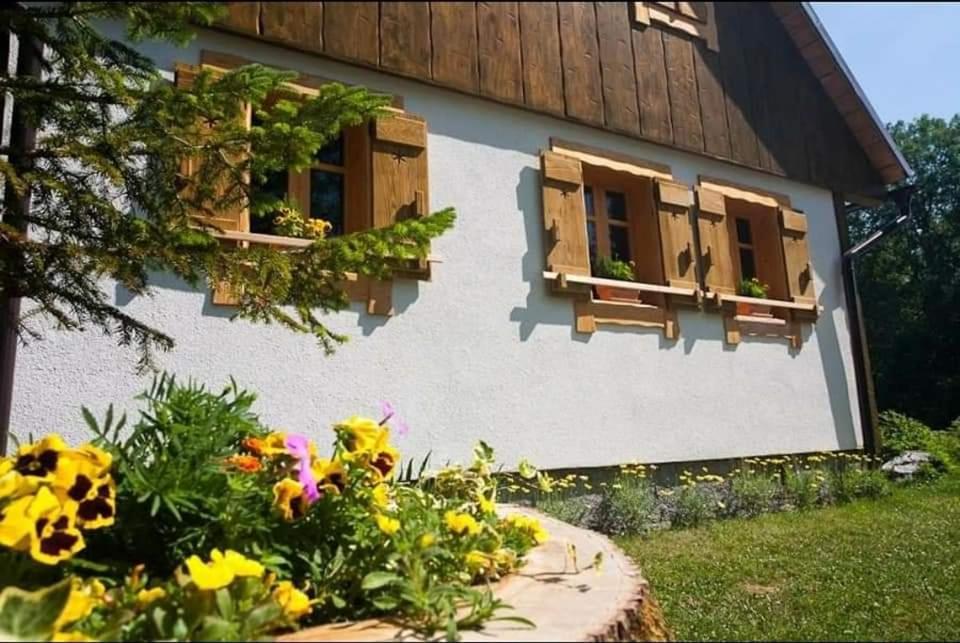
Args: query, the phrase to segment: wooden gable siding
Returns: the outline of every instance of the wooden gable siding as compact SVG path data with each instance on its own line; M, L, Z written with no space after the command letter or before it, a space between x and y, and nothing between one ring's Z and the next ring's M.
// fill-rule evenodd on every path
M866 193L884 184L851 131L768 3L715 3L719 50L709 50L703 41L659 26L643 27L634 22L631 2L388 2L323 2L299 3L233 2L221 28L310 52L503 102L841 191ZM281 6L298 4L295 19L285 20L276 14Z

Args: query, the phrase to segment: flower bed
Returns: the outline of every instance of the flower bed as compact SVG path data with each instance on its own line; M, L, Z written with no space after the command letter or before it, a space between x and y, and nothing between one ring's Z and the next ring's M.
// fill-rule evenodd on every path
M525 508L501 506L501 513L519 515L537 520L551 533L551 540L529 551L525 566L492 586L493 595L511 606L536 624L535 628L509 621L495 621L486 625L482 631L463 632L462 641L666 640L666 632L658 608L650 596L648 587L635 566L609 539L596 533L575 527ZM345 641L420 640L414 633L387 618L351 623L322 626L283 636L280 640L289 643L304 641ZM590 565L580 565L577 555L588 555Z
M481 442L470 467L452 466L414 477L412 462L401 472L400 455L391 442L390 423L398 424L391 408L380 421L355 416L334 426L332 449L325 455L306 436L267 430L250 411L253 396L232 386L218 394L164 377L142 397L147 406L132 427L109 411L101 423L85 410L85 418L97 437L91 444L71 449L55 434L19 447L16 456L0 460L0 611L0 637L39 640L244 640L273 636L312 625L390 616L421 637L443 632L450 638L492 622L531 627L523 612L513 612L488 585L521 568L530 549L547 541L547 531L529 514L495 512L498 481L492 474L494 452ZM538 473L526 464L523 479L536 479Z

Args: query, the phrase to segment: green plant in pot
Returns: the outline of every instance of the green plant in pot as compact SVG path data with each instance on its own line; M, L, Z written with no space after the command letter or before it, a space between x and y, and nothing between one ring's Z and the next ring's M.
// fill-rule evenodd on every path
M738 294L744 297L748 297L756 299L768 299L769 285L765 284L755 277L741 280L738 286ZM759 304L748 302L737 302L737 314L753 316L772 317L770 305Z
M613 280L635 282L634 263L612 258L600 257L594 263L593 272L596 277ZM598 285L594 287L598 298L610 301L619 301L624 300L634 302L639 301L639 292L632 289L608 285Z

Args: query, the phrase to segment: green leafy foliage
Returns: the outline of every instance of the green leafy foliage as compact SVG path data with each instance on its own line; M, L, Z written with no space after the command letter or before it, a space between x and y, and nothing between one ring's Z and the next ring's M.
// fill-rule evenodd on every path
M114 455L117 486L118 526L90 542L91 557L116 561L122 570L132 564L145 563L154 573L169 574L187 555L215 548L236 548L269 532L273 521L269 519L270 489L260 489L247 478L231 476L221 463L226 456L237 452L244 438L263 435L267 432L250 410L256 396L239 389L234 382L217 394L194 382L182 383L171 376L157 377L150 389L138 398L146 405L137 422L127 430L125 417L114 422L112 407L99 425L88 410L83 411L89 425L98 438L97 443Z
M51 586L33 591L27 591L11 586L5 587L0 594L0 639L7 641L49 640L56 630L56 622L65 608L71 591L71 585L69 579Z
M769 512L775 507L775 503L780 492L780 485L775 477L746 468L740 468L730 479L731 504L729 508L732 513L748 517L758 515Z
M880 426L884 456L888 458L910 450L928 451L933 457L935 470L946 470L955 471L960 470L960 435L953 430L935 431L921 421L898 412L888 410L880 414Z
M634 267L633 262L624 261L616 258L599 257L594 261L593 272L596 277L625 281L635 281Z
M912 201L912 217L895 233L857 261L857 280L863 306L872 367L874 371L878 402L881 408L895 408L936 428L944 427L960 414L960 367L955 356L960 355L960 338L955 331L960 323L960 272L956 268L960 259L960 115L946 120L923 115L910 122L897 122L890 126L891 135L916 173L910 182L917 188ZM888 205L883 208L859 211L850 217L850 239L855 244L897 215L894 206Z
M494 598L486 583L518 568L524 554L547 537L537 521L517 514L501 518L494 511L498 485L493 448L479 442L471 464L427 471L427 460L401 474L399 453L389 444L389 428L367 418L352 418L334 427L332 452L324 455L304 436L269 431L251 411L255 397L232 383L219 392L163 374L139 399L143 407L134 423L115 415L111 406L101 421L85 408L84 415L100 446L112 456L112 475L117 484L115 524L90 534L86 549L65 568L82 575L94 572L116 586L111 600L79 624L81 631L109 639L244 640L294 625L290 620L278 626L267 590L275 576L310 594L312 608L304 624L388 616L427 636L443 631L449 636L492 620L507 619L528 624L522 617L502 614L509 606ZM271 576L204 589L190 565L196 555L216 562L220 551L250 559L270 572ZM302 448L318 495L308 500L298 448ZM148 586L145 578L158 579L149 586L164 593L146 606L137 593ZM535 477L528 484L540 485L543 474L528 464ZM28 569L16 578L40 582Z
M769 289L769 285L763 283L758 278L754 277L755 278L741 280L738 285L737 291L739 295L762 299L767 297Z
M933 484L900 486L889 496L810 511L777 513L756 518L721 521L697 530L669 531L618 539L618 544L635 559L648 579L676 640L702 641L811 640L953 640L960 629L960 574L956 573L960 554L960 480L948 476Z
M388 99L360 88L329 83L307 100L274 99L294 74L252 64L218 75L202 71L191 86L176 86L162 78L152 61L124 43L106 37L94 27L100 19L124 20L130 40L164 39L183 44L191 38L196 25L208 25L225 10L219 3L88 2L49 4L12 3L0 11L15 33L29 34L45 47L44 79L3 75L0 87L42 134L35 150L1 149L0 172L9 186L19 194L31 189L31 212L3 212L0 239L0 267L5 295L27 298L37 307L19 326L20 337L40 337L40 331L27 323L35 313L49 317L63 330L95 328L138 350L141 369L152 365L154 351L172 348L173 338L113 305L102 287L104 277L113 279L136 297L152 293L151 274L165 271L194 286L224 283L242 294L235 317L313 335L327 353L346 338L327 329L320 317L349 305L342 286L345 272L384 277L399 260L426 256L430 241L451 227L455 216L451 209L383 229L316 241L306 248L282 252L262 245L238 250L218 243L209 229L198 229L190 214L214 214L248 204L255 215L278 205L259 188L275 170L307 167L314 153L344 128L381 115ZM257 116L256 125L247 129L239 117L245 103ZM180 171L183 158L191 158L197 171L187 176ZM19 232L29 226L30 239Z
M600 501L593 517L591 527L604 533L616 535L645 532L656 521L657 503L652 483L648 480L634 475L621 475L616 477L611 484L603 488Z

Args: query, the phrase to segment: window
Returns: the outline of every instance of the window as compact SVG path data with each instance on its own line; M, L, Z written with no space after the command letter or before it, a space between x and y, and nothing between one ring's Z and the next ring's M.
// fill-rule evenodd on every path
M295 200L303 215L309 219L321 219L328 222L331 226L328 236L342 235L346 230L345 212L346 188L350 180L359 181L361 177L347 177L347 169L344 139L349 136L363 136L363 131L348 130L316 152L314 163L304 172L283 171L274 173L261 185L256 187L255 191L277 198ZM275 213L266 213L259 215L250 215L250 232L263 234L280 234L275 225Z
M331 224L330 235L347 234L391 225L407 218L426 215L429 205L427 178L427 126L423 119L403 111L401 99L395 99L395 106L386 109L392 113L367 123L342 129L340 136L318 151L310 167L302 171L282 171L269 176L261 185L251 186L253 191L291 201L306 218L325 220ZM192 218L209 229L222 243L235 245L262 244L294 250L312 242L278 233L274 214L252 215L246 203L213 214L207 211L191 213ZM378 280L352 275L345 287L352 300L366 300L368 314L392 315L391 279ZM230 68L252 62L236 57L204 51L202 57L215 62L198 66L177 64L175 81L178 86L190 86L204 68L220 75ZM394 276L429 280L431 258L397 261ZM284 96L316 95L318 87L329 81L302 75L283 89ZM220 305L236 305L238 295L218 284L214 289L212 303ZM181 160L181 173L189 175L198 170L195 159L185 158ZM247 116L247 125L253 124L253 116ZM266 241L264 234L274 237Z
M638 23L648 27L655 24L679 31L691 36L704 40L708 48L715 51L718 49L718 41L713 2L634 2L634 20Z
M806 216L792 209L786 196L717 179L701 178L697 191L697 214L701 263L707 300L715 303L723 315L726 343L733 345L740 343L742 335L750 335L786 338L796 350L802 346L801 323L815 321L819 311L816 304L806 239ZM738 292L739 283L754 277L769 288L763 297Z
M594 186L588 185L584 189L585 209L586 213L591 265L600 257L610 258L628 262L633 260L630 239L630 228L627 211L627 197L623 192L596 187L596 201Z
M749 220L744 218L735 218L736 226L737 240L740 264L740 278L743 280L749 280L757 277L756 268L755 253L753 245L751 225Z
M634 263L634 275L638 282L652 284L663 284L663 274L653 192L653 182L648 178L635 176L628 173L594 165L583 163L583 195L591 273L596 276L596 263L600 257Z

